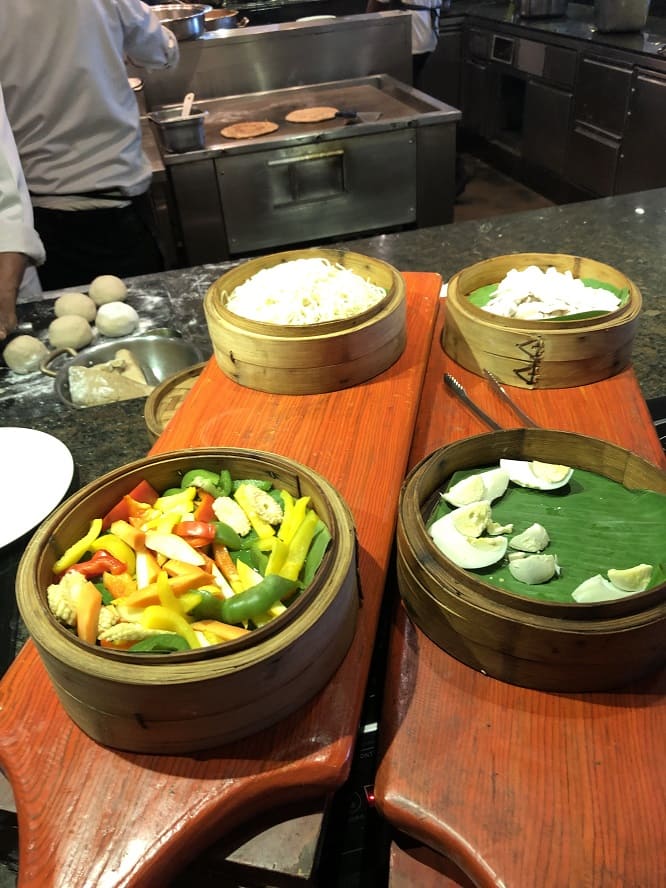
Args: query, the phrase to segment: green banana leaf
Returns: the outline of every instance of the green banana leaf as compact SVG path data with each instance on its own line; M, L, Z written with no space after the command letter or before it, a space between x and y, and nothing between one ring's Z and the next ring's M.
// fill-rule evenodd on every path
M584 285L592 288L605 289L615 294L620 300L620 306L625 305L629 299L629 288L618 288L611 284L591 278L581 278ZM498 283L493 283L474 290L468 296L469 301L474 305L480 308L484 308L490 300L498 287ZM609 313L602 311L588 311L555 318L546 318L545 321L554 321L559 322L580 320L602 316Z
M523 488L510 483L506 493L492 504L492 519L504 525L512 523L514 527L509 539L523 531L533 523L539 523L546 528L551 541L545 552L556 555L561 569L561 574L547 583L533 586L516 581L510 573L506 559L490 567L470 572L501 589L537 599L567 603L573 602L572 593L581 582L596 574L606 577L608 569L626 569L643 562L653 566L650 588L666 581L666 495L646 490L629 490L622 485L598 474L576 469L568 485L553 491L542 491ZM435 509L427 525L453 509L442 499ZM447 489L465 477L485 470L481 468L472 470L453 474Z

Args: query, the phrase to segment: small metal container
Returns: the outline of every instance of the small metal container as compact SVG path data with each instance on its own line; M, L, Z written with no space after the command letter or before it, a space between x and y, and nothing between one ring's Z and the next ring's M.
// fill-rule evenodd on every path
M566 15L568 4L568 0L516 0L515 6L516 12L521 18L539 18L554 17Z
M188 117L181 117L182 111L181 105L177 107L153 112L148 115L152 128L161 147L166 153L181 153L203 149L205 145L205 132L204 128L205 112L192 111Z
M595 0L595 24L599 32L623 32L640 31L646 24L651 0Z
M154 329L143 334L101 342L83 350L78 354L72 349L59 349L50 354L42 366L42 373L54 377L54 390L59 400L71 407L78 407L71 399L69 387L69 367L74 366L89 367L112 360L119 349L129 349L140 366L149 384L158 385L178 371L200 362L202 357L200 350L195 344L182 338L177 331L165 329ZM65 360L60 357L68 353L73 360Z

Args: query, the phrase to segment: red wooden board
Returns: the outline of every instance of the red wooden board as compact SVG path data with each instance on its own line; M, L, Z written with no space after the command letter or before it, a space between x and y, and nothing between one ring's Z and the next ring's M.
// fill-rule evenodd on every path
M10 780L16 797L19 826L19 886L67 888L162 885L211 842L266 810L324 795L342 785L347 776L360 715L394 531L399 488L404 475L435 320L441 279L435 274L408 273L407 347L398 362L378 377L358 387L323 395L281 396L251 391L226 379L212 360L151 452L155 453L186 447L228 445L272 451L300 461L324 475L346 499L355 518L359 544L359 569L363 599L354 643L335 677L313 701L269 731L206 753L179 757L138 755L111 750L92 742L72 723L61 708L31 641L26 644L0 685L0 764Z
M374 789L378 807L394 826L453 861L480 888L630 888L663 888L666 877L666 760L663 749L666 732L666 671L618 693L558 694L522 689L482 675L444 653L413 625L398 604L392 630L381 734L383 752ZM666 461L632 370L581 388L537 391L507 388L516 401L542 426L591 435L623 446L663 467ZM438 347L432 350L410 458L411 465L447 442L488 431L442 384L442 373L449 371L461 381L475 401L505 427L519 427L521 423L484 380L453 364ZM396 887L417 864L396 853L392 860ZM450 886L445 867L432 866L422 884Z

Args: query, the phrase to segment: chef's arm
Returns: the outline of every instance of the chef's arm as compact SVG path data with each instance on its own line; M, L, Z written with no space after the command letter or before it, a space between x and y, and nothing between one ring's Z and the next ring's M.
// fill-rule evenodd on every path
M173 32L163 25L151 8L139 0L118 0L117 9L123 26L124 44L123 49L130 62L137 67L155 69L175 67L179 61L179 49L177 40Z
M16 300L23 276L28 265L28 260L25 254L14 252L0 252L0 340L4 340L17 326L16 309Z

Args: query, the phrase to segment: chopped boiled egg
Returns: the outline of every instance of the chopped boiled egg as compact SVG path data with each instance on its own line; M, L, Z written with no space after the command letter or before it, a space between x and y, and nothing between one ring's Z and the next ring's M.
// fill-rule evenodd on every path
M573 475L573 471L570 467L534 461L506 459L500 459L500 467L506 471L509 476L510 481L523 487L544 490L552 490L560 488L567 484Z
M481 568L494 564L505 555L507 547L507 538L502 536L488 537L481 536L490 518L490 503L481 501L464 506L441 517L430 526L429 533L438 549L458 566L467 569Z
M442 494L442 498L452 506L459 507L483 500L491 502L503 495L507 488L509 481L508 473L500 468L494 468L489 470L469 476L454 484L449 490Z

